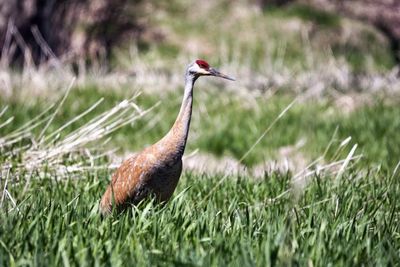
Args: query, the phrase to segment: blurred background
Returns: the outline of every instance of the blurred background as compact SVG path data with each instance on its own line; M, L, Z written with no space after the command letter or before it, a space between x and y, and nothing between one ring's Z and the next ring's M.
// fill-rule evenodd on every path
M400 4L393 0L354 0L350 1L330 0L280 0L204 1L200 3L196 1L131 1L125 0L65 1L14 0L1 2L0 12L0 46L2 53L3 64L43 64L56 58L60 61L88 65L101 62L119 64L114 62L116 49L126 50L132 45L137 47L140 53L147 53L151 50L157 50L165 57L175 57L180 53L198 54L204 56L216 56L219 52L218 47L223 43L230 49L238 49L246 57L251 56L255 66L259 63L255 59L265 54L267 46L273 52L285 45L285 57L291 57L294 64L304 60L302 53L304 48L312 48L315 53L331 53L336 58L344 58L355 70L376 69L388 69L399 62L400 18Z
M116 132L108 146L118 150L117 154L129 153L154 142L164 135L173 123L181 101L184 70L188 63L197 58L203 58L224 72L238 78L235 83L202 78L196 89L194 116L188 151L198 156L195 162L215 162L216 168L225 164L243 164L253 166L275 163L286 168L301 169L312 159L321 155L332 140L338 143L350 136L360 147L368 161L393 166L398 162L400 152L397 146L400 114L397 109L400 86L398 66L400 62L400 2L393 0L320 0L150 1L106 0L85 1L21 0L8 1L2 0L0 4L0 90L3 119L14 118L0 129L3 136L42 112L49 103L58 103L74 77L77 78L65 102L46 131L51 132L78 115L102 97L104 102L92 113L63 130L68 133L90 121L94 115L106 111L122 100L141 92L135 103L143 110L153 107L150 114ZM295 98L296 103L265 137L262 133L270 124ZM32 129L30 134L38 136L40 129ZM254 149L248 150L256 142Z

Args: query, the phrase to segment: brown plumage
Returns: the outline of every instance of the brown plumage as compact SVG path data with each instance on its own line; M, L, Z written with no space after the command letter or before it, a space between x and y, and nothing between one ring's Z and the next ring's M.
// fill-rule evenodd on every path
M202 60L197 60L189 65L186 71L186 79L184 95L180 111L176 120L173 126L167 134L158 142L126 160L122 164L113 174L111 182L103 196L100 203L100 210L102 214L109 214L114 206L119 210L123 210L127 206L131 204L136 204L149 195L154 195L157 201L162 202L168 201L172 195L178 183L182 170L182 158L185 148L188 135L192 110L193 96L193 86L198 77L203 76L213 76L234 80L210 67L208 63Z

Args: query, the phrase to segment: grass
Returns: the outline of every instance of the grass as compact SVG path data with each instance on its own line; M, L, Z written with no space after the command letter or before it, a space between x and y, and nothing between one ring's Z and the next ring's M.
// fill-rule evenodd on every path
M358 144L367 162L381 164L393 169L400 159L400 148L394 145L400 138L400 113L395 103L388 104L381 100L370 106L362 106L350 114L344 113L330 101L321 101L312 105L308 101L295 104L245 159L243 163L249 166L258 164L266 160L279 159L278 150L283 147L294 146L302 139L306 144L298 150L308 159L316 158L322 154L330 141L337 127L339 132L335 139L337 144L349 136ZM200 83L196 87L193 117L188 148L188 153L195 150L220 156L228 156L239 159L243 156L269 125L294 98L289 95L277 95L271 98L260 96L245 100L232 93L211 88L204 90L204 85ZM143 94L137 98L137 103L144 108L149 108L161 101L160 105L143 118L115 132L106 148L118 148L120 153L136 151L158 140L167 133L174 121L179 109L182 88L172 92L161 95ZM125 98L132 96L135 92L127 88L117 92L110 89L100 89L94 86L74 88L47 131L51 133L76 116L103 97L104 100L95 111L72 124L64 131L63 135L70 133L91 120L96 115L106 111ZM0 129L0 135L4 135L20 126L42 112L46 104L46 99L32 103L26 101L6 102L0 103L9 106L3 118L14 117L14 122ZM42 129L36 129L37 135Z
M267 172L262 180L249 176L224 176L184 172L173 200L164 207L159 207L148 201L124 213L101 219L97 211L99 199L110 178L110 171L104 167L84 169L76 180L68 175L61 177L51 168L42 167L38 171L20 173L12 167L9 175L3 172L1 182L2 194L9 193L1 202L0 221L0 266L24 266L63 265L67 266L96 265L122 266L128 262L139 265L219 266L224 265L264 266L279 265L396 265L400 251L400 207L397 199L400 192L400 175L395 166L399 161L399 149L395 145L399 139L400 115L397 106L378 102L371 106L364 106L349 114L340 113L328 100L312 104L308 102L299 102L289 110L245 160L246 164L251 165L273 158L280 147L296 144L300 138L307 138L306 145L299 150L311 159L321 155L331 141L336 148L340 141L350 135L364 157L355 163L350 163L343 174L318 171L299 184L293 182L294 173ZM287 105L293 97L279 94L271 98L259 97L247 100L211 88L207 91L197 91L189 152L197 148L218 155L242 156L272 121ZM160 97L165 104L134 123L119 130L113 134L110 145L130 150L140 148L162 136L171 125L179 107L180 94L168 93ZM48 130L54 131L86 108L100 96L105 97L105 102L92 114L67 128L65 134L88 122L90 118L108 109L120 101L121 93L91 87L73 89ZM10 105L4 118L14 114L15 122L0 129L3 135L27 121L44 109L46 101L23 104L23 100L1 103ZM144 108L152 106L159 97L144 94L135 101ZM102 157L95 165L104 166L109 165L109 159ZM74 160L85 165L89 159L82 155ZM325 159L335 158L335 149L329 149ZM344 158L348 152L345 148L338 157ZM152 116L158 113L159 117L154 124ZM28 174L28 185L23 178ZM122 96L133 92L123 91ZM70 164L67 156L65 165ZM337 134L331 139L337 127ZM11 199L17 203L15 208Z
M341 17L335 14L319 10L309 6L300 4L293 4L283 8L281 6L280 8L271 6L267 8L265 8L265 12L279 17L298 17L305 21L310 21L320 26L329 28L334 27L340 27L340 21Z
M211 266L232 265L236 266L305 265L381 265L398 265L400 246L399 208L400 180L398 174L374 170L365 173L353 168L337 179L328 175L312 177L303 194L283 193L292 188L290 174L270 174L259 180L255 180L250 177L229 177L206 199L211 188L215 187L221 177L184 173L174 198L166 207L155 207L152 202L145 202L137 209L133 208L125 213L102 219L97 212L98 201L108 179L108 172L103 170L89 172L77 180L58 181L49 173L46 179L35 180L26 192L22 191L24 184L11 181L10 193L17 199L21 199L18 210L0 214L0 264L4 266L28 265L32 266L55 265L73 266L104 265L120 266L125 264L169 266Z
M275 61L283 60L287 68L295 68L307 69L307 61L312 57L312 66L328 64L332 57L340 59L349 64L353 71L362 73L372 71L387 71L395 66L390 49L390 44L372 27L353 20L346 19L336 14L326 12L301 4L290 4L280 7L276 7L269 5L262 11L245 1L232 3L228 1L221 1L211 2L206 4L194 1L185 3L179 2L176 6L180 12L170 10L152 20L154 25L161 25L163 32L167 33L163 41L152 46L151 52L173 64L178 53L183 51L207 58L214 58L222 53L221 48L221 43L225 44L231 52L226 56L228 60L243 64L250 62L253 70L262 71L263 60L266 56L270 57ZM151 55L146 47L146 53Z

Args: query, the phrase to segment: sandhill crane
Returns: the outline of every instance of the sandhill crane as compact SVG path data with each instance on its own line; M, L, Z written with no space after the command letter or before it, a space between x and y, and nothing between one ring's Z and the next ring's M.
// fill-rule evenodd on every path
M164 202L168 201L172 195L176 187L182 171L182 158L185 148L187 140L191 118L193 98L193 89L195 81L201 76L214 76L230 80L234 79L221 73L212 67L204 60L196 60L187 67L185 78L185 86L183 99L180 110L175 122L170 130L162 139L126 160L122 164L113 174L111 183L107 188L100 202L100 210L103 215L109 214L114 206L118 210L122 210L132 204L136 204L149 195L153 195L157 201Z

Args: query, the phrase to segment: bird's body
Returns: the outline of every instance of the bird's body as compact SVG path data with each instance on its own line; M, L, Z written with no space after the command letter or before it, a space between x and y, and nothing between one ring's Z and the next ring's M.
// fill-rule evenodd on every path
M114 205L117 209L124 209L127 205L136 204L149 195L154 195L157 201L162 202L168 201L172 195L178 183L182 170L182 158L185 148L188 135L192 111L193 95L193 89L194 83L199 76L206 75L212 75L228 79L232 79L209 67L208 63L201 60L197 60L188 67L186 74L186 79L184 95L179 114L174 124L168 133L159 141L153 145L146 148L141 152L124 161L112 176L112 180L101 200L100 205L100 211L104 214L110 213Z

